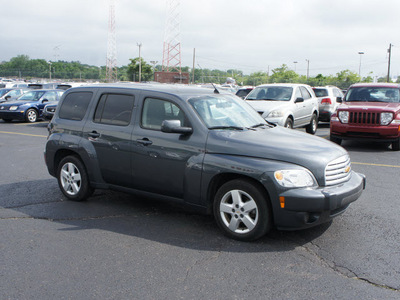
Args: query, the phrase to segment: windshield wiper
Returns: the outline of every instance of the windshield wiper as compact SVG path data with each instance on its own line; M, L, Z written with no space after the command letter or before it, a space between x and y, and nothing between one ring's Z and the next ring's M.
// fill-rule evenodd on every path
M261 123L251 126L251 128L255 128L263 126L273 127L273 125L271 125L267 120L267 123Z
M211 130L216 129L227 129L240 130L244 130L244 128L243 127L233 126L213 126L208 128Z

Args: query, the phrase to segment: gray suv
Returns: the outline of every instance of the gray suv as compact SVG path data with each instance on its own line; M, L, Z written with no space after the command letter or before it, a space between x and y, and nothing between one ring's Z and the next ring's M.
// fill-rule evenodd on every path
M49 135L45 150L45 160L49 173L57 178L61 191L68 199L78 201L87 199L95 189L116 189L141 195L176 201L214 215L217 223L224 233L235 239L247 241L256 239L264 235L273 227L290 230L310 227L327 221L345 211L349 204L359 198L365 186L364 175L352 171L349 155L343 148L329 141L300 132L269 124L245 102L235 95L221 93L217 90L165 85L121 84L117 85L97 85L68 89L64 95L49 126Z

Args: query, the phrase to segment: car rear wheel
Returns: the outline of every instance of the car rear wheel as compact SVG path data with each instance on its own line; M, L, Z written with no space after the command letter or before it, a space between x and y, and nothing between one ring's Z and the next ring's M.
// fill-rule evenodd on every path
M218 225L226 235L234 239L244 241L249 241L257 239L264 235L270 230L272 221L271 212L268 202L268 197L264 191L248 180L237 179L228 182L221 186L215 195L214 204L214 215Z
M57 177L60 189L67 198L74 201L82 201L87 199L93 192L93 190L90 186L89 179L87 174L86 169L80 159L75 156L68 156L61 160L58 168Z
M36 110L34 109L28 109L26 112L26 121L32 123L36 122L37 120L38 115Z
M311 134L315 134L317 130L318 125L318 121L316 113L315 115L314 113L311 119L310 124L306 126L306 132Z

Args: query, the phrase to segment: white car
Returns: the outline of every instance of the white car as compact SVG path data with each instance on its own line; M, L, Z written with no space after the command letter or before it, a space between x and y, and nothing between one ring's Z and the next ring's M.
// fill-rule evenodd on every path
M318 101L311 87L305 84L264 84L257 87L249 93L245 99L266 121L285 127L292 128L305 127L308 133L315 134L317 129L319 112L318 107Z
M319 120L321 121L330 122L331 115L336 111L339 104L338 100L341 101L344 96L342 92L338 87L332 86L323 86L321 87L313 87L314 92L317 98L319 103Z

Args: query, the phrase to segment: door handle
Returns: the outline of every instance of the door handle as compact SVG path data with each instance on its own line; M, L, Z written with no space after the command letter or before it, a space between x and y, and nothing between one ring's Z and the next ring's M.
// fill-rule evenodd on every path
M97 131L93 131L87 134L89 135L89 136L93 138L96 138L100 137L100 133L96 132Z
M142 139L137 139L136 142L145 146L148 146L152 144L153 142L148 139L149 138L144 138Z

